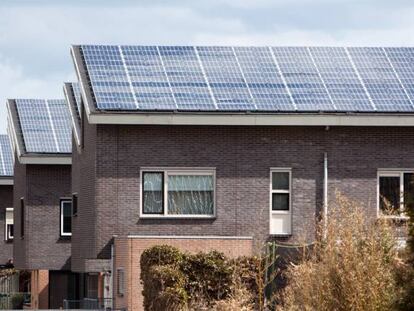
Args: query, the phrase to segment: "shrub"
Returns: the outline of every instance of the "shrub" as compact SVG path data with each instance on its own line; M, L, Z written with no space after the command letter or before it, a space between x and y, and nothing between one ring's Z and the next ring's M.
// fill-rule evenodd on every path
M13 309L23 309L23 305L24 299L23 293L16 293L11 296L11 304Z
M395 266L394 261L396 257L395 240L391 229L387 222L383 221L373 222L368 220L361 208L356 204L340 196L336 199L338 203L330 212L328 219L325 239L321 233L317 238L312 253L298 265L293 265L287 269L286 275L288 284L280 296L283 301L283 310L388 310L393 309L399 293L395 278L394 270ZM318 227L318 231L322 233L323 227L321 223Z

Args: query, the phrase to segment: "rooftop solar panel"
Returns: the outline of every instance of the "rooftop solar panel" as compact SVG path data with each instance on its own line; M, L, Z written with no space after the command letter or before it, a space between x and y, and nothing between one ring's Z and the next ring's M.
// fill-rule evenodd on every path
M101 46L85 45L79 47L89 81L82 85L90 85L92 97L97 110L154 111L237 111L356 112L414 112L414 76L413 63L414 49L382 48L304 47L292 47L170 46Z
M15 101L24 144L26 152L32 153L71 153L71 128L69 111L67 105L64 100L51 100L29 99L17 99Z
M375 106L377 111L413 111L413 107L398 78L387 56L382 48L348 48L349 54L350 54L362 80Z
M82 99L81 95L81 91L79 83L71 83L71 85L72 89L76 104L76 110L78 119L80 120L81 112Z
M0 135L0 176L4 177L7 176L13 176L13 155L11 146L9 138L7 135Z

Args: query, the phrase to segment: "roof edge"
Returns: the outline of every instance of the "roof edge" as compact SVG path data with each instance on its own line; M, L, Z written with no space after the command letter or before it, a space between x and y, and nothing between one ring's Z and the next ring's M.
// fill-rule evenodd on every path
M394 126L414 126L414 114L359 114L355 113L351 114L347 113L323 114L307 114L289 113L277 114L271 113L267 114L245 113L139 113L131 114L129 113L94 113L89 115L89 122L92 124L110 124L133 125L177 125L224 126Z
M72 163L72 157L69 155L61 155L61 156L53 154L27 154L20 156L18 159L21 164L25 164L46 165L71 165Z
M12 176L1 176L0 179L0 186L3 185L14 185L14 180Z

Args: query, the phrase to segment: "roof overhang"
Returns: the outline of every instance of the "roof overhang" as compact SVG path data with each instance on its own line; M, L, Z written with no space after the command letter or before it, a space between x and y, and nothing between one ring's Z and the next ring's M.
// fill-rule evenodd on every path
M48 154L25 154L18 157L20 163L23 164L47 165L71 165L72 163L72 157L70 156L60 156Z
M396 126L414 126L414 114L329 114L302 114L298 113L280 114L226 113L117 113L101 112L99 113L90 113L88 119L91 124L112 124L135 125L191 125L210 126L214 125L225 126Z
M14 180L12 176L8 176L6 177L0 177L0 185L12 185L14 184Z

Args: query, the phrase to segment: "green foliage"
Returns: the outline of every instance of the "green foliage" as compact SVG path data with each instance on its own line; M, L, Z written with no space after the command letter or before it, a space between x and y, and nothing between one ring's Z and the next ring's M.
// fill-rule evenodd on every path
M182 253L176 248L164 245L153 247L144 251L141 257L141 279L143 286L144 305L146 311L165 310L180 310L191 309L201 300L207 309L212 309L216 301L225 301L234 303L234 285L242 283L242 290L238 285L238 292L245 290L252 293L248 296L250 301L257 299L257 276L258 258L243 258L230 260L222 253L215 251L194 254Z
M16 293L11 296L11 304L13 309L23 309L24 296L23 293Z

